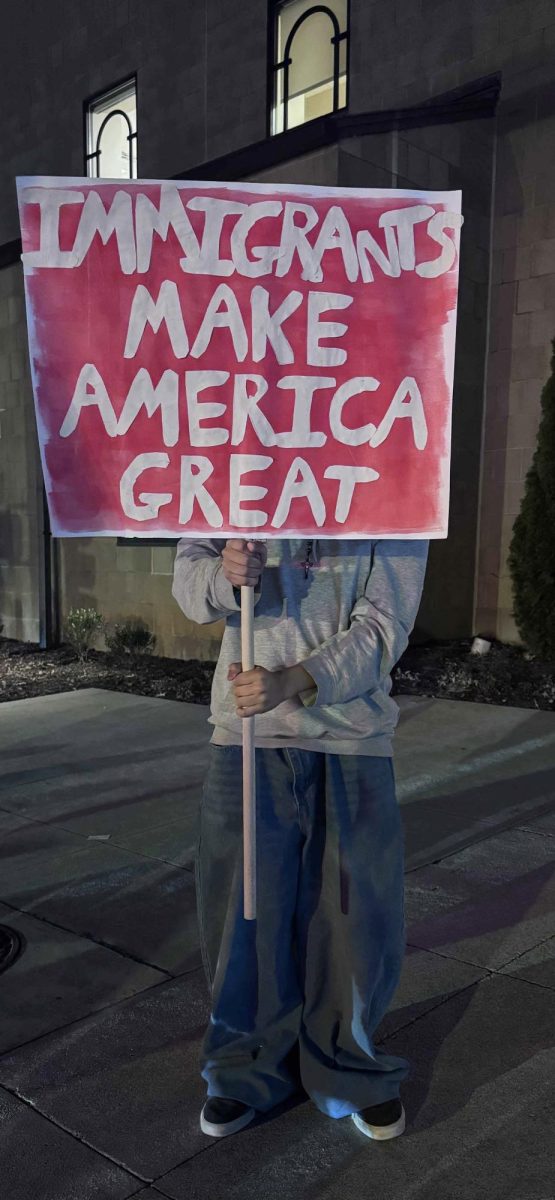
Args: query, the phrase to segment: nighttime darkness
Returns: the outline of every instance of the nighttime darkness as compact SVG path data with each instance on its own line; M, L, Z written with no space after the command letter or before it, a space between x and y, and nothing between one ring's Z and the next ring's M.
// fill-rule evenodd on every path
M0 91L0 1200L555 1200L555 6L547 0L196 0L3 0Z

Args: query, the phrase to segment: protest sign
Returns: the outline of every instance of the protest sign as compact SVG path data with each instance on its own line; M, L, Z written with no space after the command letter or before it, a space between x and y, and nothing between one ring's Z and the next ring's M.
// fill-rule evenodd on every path
M195 536L440 538L447 536L453 375L461 193L191 182L119 181L43 177L18 179L30 355L39 438L52 530L55 535Z

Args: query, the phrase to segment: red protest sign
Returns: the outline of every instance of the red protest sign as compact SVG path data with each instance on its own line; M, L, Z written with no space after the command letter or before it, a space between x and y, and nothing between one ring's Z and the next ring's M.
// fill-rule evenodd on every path
M55 535L199 536L220 535L437 538L447 536L452 388L461 214L459 192L433 193L246 184L23 178L18 184L30 350L38 430L52 527Z

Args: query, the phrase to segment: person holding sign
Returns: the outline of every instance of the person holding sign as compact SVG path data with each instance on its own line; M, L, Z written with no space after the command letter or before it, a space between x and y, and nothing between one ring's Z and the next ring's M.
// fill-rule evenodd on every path
M210 762L202 802L196 878L203 959L212 995L212 1015L203 1046L203 1076L209 1085L200 1125L211 1136L231 1134L303 1086L321 1111L335 1118L351 1115L367 1136L384 1139L403 1132L405 1116L398 1091L409 1064L375 1047L373 1037L395 990L403 955L403 846L392 759L392 740L399 713L391 695L391 670L405 649L419 607L430 539L448 537L451 427L462 193L191 180L105 180L31 176L17 179L33 393L50 526L54 537L179 538L172 593L185 614L199 624L226 620L212 691ZM254 916L255 865L259 870L258 907Z
M428 555L428 540L272 540L266 545L242 539L180 539L174 567L173 595L187 618L202 624L225 619L225 629L212 687L210 760L203 791L195 870L202 955L213 1007L202 1050L202 1071L209 1093L201 1114L201 1129L212 1137L232 1134L303 1087L320 1111L336 1119L350 1114L363 1133L378 1140L402 1134L406 1118L398 1089L408 1073L408 1062L376 1047L372 1038L397 988L404 951L403 836L392 761L392 739L400 710L390 695L391 671L406 647L419 608ZM242 913L242 720L256 715L258 920L245 922ZM254 587L254 670L241 671L241 585Z

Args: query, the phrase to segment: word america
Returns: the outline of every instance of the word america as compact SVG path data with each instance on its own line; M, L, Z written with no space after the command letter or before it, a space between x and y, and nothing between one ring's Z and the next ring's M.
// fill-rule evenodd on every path
M413 376L401 380L379 425L370 422L355 429L345 425L342 418L345 405L354 396L377 391L381 383L373 377L354 377L338 387L334 377L314 376L284 376L276 386L294 391L292 429L278 433L258 406L269 387L264 377L254 374L235 374L231 388L231 428L201 425L202 420L223 416L228 405L200 399L200 392L229 384L229 371L185 371L184 378L189 446L207 449L228 442L239 447L244 441L249 422L262 447L307 448L322 447L328 438L324 431L311 429L311 406L316 390L334 389L329 405L329 421L332 438L345 445L378 447L389 435L396 420L409 417L416 448L422 451L427 443L428 433L421 393ZM143 407L150 418L160 408L164 444L172 448L180 439L179 377L175 371L166 370L155 386L146 368L141 368L132 383L118 418L100 373L92 363L84 366L59 433L69 438L77 429L83 407L96 406L106 432L111 439L126 434ZM243 475L270 469L276 460L268 455L233 453L229 457L229 524L241 528L257 528L268 523L268 513L260 509L242 509L243 502L260 499L269 492L267 487L242 483ZM123 512L132 520L143 521L158 517L161 508L173 500L173 493L140 491L136 497L136 485L144 487L141 477L145 471L168 469L171 457L163 451L139 453L124 471L120 481L120 500ZM211 528L221 528L225 523L221 508L205 485L215 469L207 455L180 456L180 488L179 523L184 526L192 519L195 500ZM275 529L286 524L293 499L306 498L316 523L320 528L326 520L325 502L315 476L306 460L298 456L290 463L271 522ZM334 519L340 524L347 522L356 485L380 479L378 470L352 464L330 464L322 477L339 482Z
M327 251L339 251L347 280L373 283L376 265L385 276L399 277L403 271L414 271L423 278L435 278L452 269L457 255L456 238L464 220L460 214L437 211L431 204L418 203L380 213L373 233L367 228L353 232L341 204L331 204L322 218L313 205L290 200L268 199L249 203L207 195L194 195L184 203L179 189L173 184L162 185L158 205L142 192L117 191L107 209L99 191L64 188L26 187L21 195L24 203L40 206L40 248L22 254L25 268L76 268L82 264L97 234L105 244L115 236L122 274L144 273L150 269L155 233L164 243L172 229L184 255L178 261L183 272L198 275L258 277L273 274L277 277L286 277L298 257L304 279L316 283L323 280L322 259ZM82 205L72 249L60 248L60 217L65 206ZM270 245L251 245L251 236L260 222L275 221L277 233ZM429 241L429 256L417 262L415 229L422 224ZM188 213L201 213L204 222L201 237L196 232ZM229 257L222 252L222 234L227 231L230 217L234 219L229 235Z

